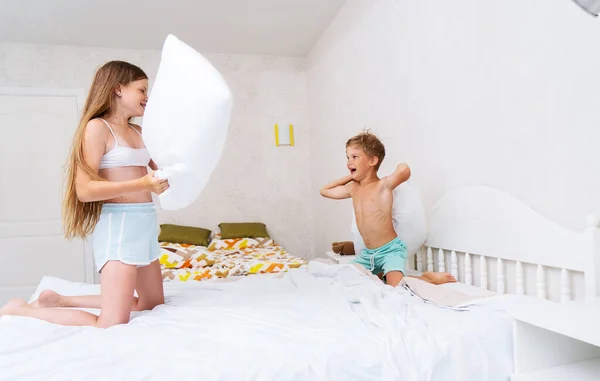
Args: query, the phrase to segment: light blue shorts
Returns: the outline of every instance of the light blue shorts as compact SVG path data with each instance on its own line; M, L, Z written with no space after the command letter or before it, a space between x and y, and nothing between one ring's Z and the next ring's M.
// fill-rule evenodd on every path
M405 244L397 237L381 247L374 249L365 248L358 254L352 262L361 265L376 275L382 273L384 275L391 271L401 271L404 275L407 258L407 252Z
M103 205L100 218L93 232L93 251L96 269L99 273L108 261L112 260L131 265L146 266L158 259L160 251L158 240L158 227L154 203L108 203Z

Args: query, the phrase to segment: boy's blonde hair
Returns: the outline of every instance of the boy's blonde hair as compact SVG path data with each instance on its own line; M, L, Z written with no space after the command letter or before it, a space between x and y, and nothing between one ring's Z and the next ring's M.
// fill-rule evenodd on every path
M357 147L364 151L369 157L377 157L378 161L375 167L376 170L378 170L385 156L385 148L383 144L376 135L367 130L349 139L346 144L346 148L352 146Z

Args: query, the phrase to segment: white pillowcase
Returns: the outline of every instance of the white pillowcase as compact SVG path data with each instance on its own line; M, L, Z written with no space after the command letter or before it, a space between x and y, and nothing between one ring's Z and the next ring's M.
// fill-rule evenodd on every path
M405 182L396 188L393 193L394 199L392 209L392 216L394 228L400 239L404 242L407 247L407 256L414 255L423 244L426 238L427 231L426 216L419 190L409 182ZM357 254L365 248L364 242L358 230L354 211L352 217L352 235L355 251Z
M154 176L169 179L170 188L159 196L160 205L163 209L176 210L188 206L200 195L221 157L229 126L233 100L231 91L218 71L199 53L170 34L166 39L163 48L158 73L148 100L143 122L143 136L144 142L152 158L159 168Z

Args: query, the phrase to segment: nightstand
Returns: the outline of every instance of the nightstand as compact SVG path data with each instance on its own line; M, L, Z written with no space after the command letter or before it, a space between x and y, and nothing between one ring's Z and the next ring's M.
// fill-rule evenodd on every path
M577 301L562 303L555 303L543 300L534 300L529 304L521 306L510 311L515 320L514 333L514 350L515 372L509 380L513 381L596 380L600 379L600 299L589 302Z

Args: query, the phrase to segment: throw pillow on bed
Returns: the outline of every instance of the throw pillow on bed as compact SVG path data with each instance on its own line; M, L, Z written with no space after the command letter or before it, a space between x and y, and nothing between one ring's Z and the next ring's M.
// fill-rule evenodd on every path
M207 251L205 247L192 245L167 242L163 242L160 247L161 253L159 259L162 269L194 269L208 267L215 264L215 259L213 255Z
M162 224L160 227L160 233L158 239L161 242L167 242L189 244L199 246L209 246L211 230L197 227L185 226L170 224Z
M223 239L220 234L215 234L215 236L212 240L208 248L208 251L225 250L242 250L247 249L268 248L279 247L271 238L267 237L248 238L246 237L241 238Z
M243 238L264 238L269 236L266 230L266 226L264 223L254 222L245 222L243 223L223 223L219 224L222 239Z

